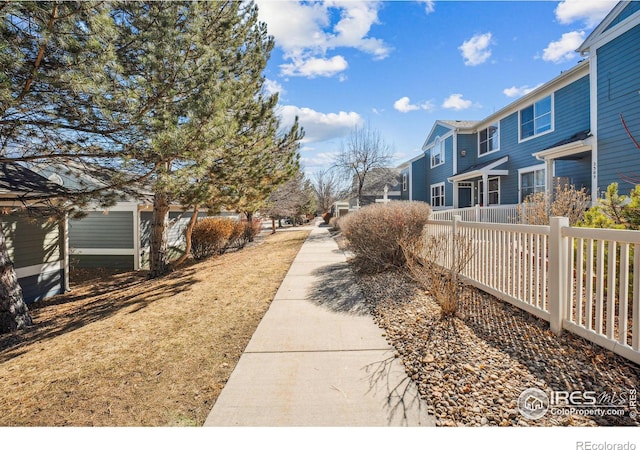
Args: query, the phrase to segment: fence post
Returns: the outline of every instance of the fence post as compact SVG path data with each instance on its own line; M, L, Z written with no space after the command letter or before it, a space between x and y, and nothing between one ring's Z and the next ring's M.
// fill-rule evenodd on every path
M550 328L552 332L559 336L561 334L563 322L566 313L568 273L568 245L569 239L562 236L562 227L569 227L569 219L565 217L550 217L550 230L548 255L549 261L548 269L549 273L549 300Z
M456 262L456 238L458 231L458 224L461 220L461 215L454 215L452 222L452 234L450 244L451 242L451 263L450 267L453 272Z
M475 206L475 221L477 222L481 222L481 210L479 205L477 203Z

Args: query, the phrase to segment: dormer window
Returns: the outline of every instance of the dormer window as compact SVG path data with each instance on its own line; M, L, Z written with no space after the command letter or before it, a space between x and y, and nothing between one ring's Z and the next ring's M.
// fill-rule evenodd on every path
M445 141L440 139L440 137L436 137L435 142L434 140L434 145L431 150L431 168L444 164L445 160L444 143Z

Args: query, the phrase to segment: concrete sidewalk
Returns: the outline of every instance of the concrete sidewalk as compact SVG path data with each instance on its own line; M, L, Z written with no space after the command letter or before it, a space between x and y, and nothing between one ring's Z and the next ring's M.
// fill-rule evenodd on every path
M408 379L400 362L367 311L344 254L330 236L327 228L315 226L293 262L272 303L258 327L205 422L205 426L432 426L435 420L427 414L426 404L419 399L415 384Z

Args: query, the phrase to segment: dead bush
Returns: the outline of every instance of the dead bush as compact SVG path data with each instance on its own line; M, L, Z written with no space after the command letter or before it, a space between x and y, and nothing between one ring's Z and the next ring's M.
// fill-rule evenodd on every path
M339 218L333 217L329 220L329 226L330 230L335 232L340 231L340 227L338 219Z
M245 244L251 242L253 242L255 237L260 233L262 224L260 220L255 219L247 222L243 222L244 229L243 230L243 239Z
M430 235L426 233L419 238L403 241L402 246L410 276L417 282L440 304L442 317L449 317L456 314L458 306L458 301L464 290L465 286L461 279L461 274L471 259L473 254L472 241L466 236L459 234L452 236L449 232L437 235Z
M227 218L213 217L215 218L205 218L198 221L194 227L192 234L192 245L191 252L195 260L200 260L214 255L223 253L229 244L229 239L233 236L237 221Z
M223 253L229 249L240 249L245 247L246 241L244 238L245 226L243 222L237 221L232 221L234 222L227 240L227 244L225 246L222 250Z
M547 193L541 192L529 195L518 208L521 223L525 223L531 225L547 225L550 223L549 218L553 216L564 217L568 217L571 226L575 226L579 222L583 220L584 215L590 204L590 197L587 193L585 188L578 190L573 186L565 185L563 186L557 186L552 197Z
M421 202L394 201L387 203L379 203L366 206L357 211L340 218L340 228L347 241L347 248L354 253L354 265L357 271L371 273L379 272L392 268L404 266L406 261L401 245L402 242L420 237L423 229L431 214L431 209L428 204Z

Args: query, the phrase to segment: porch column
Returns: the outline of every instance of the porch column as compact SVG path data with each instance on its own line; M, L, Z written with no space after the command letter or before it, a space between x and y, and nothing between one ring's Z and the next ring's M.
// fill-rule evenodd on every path
M545 159L545 184L546 184L545 188L546 192L550 197L552 199L554 192L553 180L555 172L555 159Z
M488 191L489 193L488 186L488 174L484 173L482 176L483 186L483 202L482 206L484 207L489 206Z
M65 213L62 223L62 238L63 268L64 272L63 281L63 287L65 292L70 291L70 285L69 272L70 268L69 245L69 220L68 213Z
M409 200L413 202L413 188L412 190L413 182L413 163L409 163L409 176L407 181L408 183Z
M453 184L453 208L455 209L459 207L459 192L458 181L454 181Z
M134 270L140 270L141 243L140 223L140 219L141 211L136 203L133 207L132 213L133 215L133 240L134 262Z

